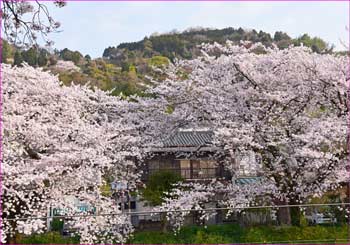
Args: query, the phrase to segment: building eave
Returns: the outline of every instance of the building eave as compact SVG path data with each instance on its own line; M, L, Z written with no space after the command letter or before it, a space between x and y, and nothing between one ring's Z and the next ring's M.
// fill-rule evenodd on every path
M197 152L223 152L223 150L221 147L209 146L197 147L167 147L151 148L150 151L155 153L158 152L164 153L165 152L169 153L188 152L192 152L190 153Z

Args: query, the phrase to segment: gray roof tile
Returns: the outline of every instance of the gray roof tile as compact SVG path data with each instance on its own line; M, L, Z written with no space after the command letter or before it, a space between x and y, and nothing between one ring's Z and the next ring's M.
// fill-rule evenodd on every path
M211 131L180 131L168 139L163 143L164 147L188 147L205 146L212 145L213 139L213 132Z

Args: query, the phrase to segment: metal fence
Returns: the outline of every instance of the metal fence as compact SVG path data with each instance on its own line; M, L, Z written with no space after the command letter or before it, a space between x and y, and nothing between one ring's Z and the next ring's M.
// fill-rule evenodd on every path
M260 206L231 209L224 207L205 208L198 210L147 211L131 212L126 211L121 214L129 216L132 223L137 231L160 230L164 224L163 219L165 213L171 213L175 214L184 212L188 213L183 224L185 226L206 227L210 225L217 226L221 226L227 224L235 224L243 230L252 230L260 228L272 227L277 233L289 225L292 225L296 218L299 224L298 229L302 232L311 232L316 227L323 227L324 234L317 234L317 240L314 234L310 234L310 239L306 239L304 235L301 237L296 234L289 234L287 240L277 240L268 234L261 233L261 240L249 240L249 243L262 243L266 244L271 243L323 243L327 244L339 243L350 244L350 203L323 203L321 204L279 205L267 206ZM81 218L93 216L112 216L121 215L119 211L115 213L103 213L67 215L59 215L53 216L57 219L66 220L73 218ZM8 221L38 219L47 220L49 217L25 217L14 219L2 219ZM61 232L62 236L68 236L75 231L66 226ZM210 214L210 218L204 221L199 218L203 213ZM167 228L171 233L171 222L167 222ZM233 240L232 242L238 243Z

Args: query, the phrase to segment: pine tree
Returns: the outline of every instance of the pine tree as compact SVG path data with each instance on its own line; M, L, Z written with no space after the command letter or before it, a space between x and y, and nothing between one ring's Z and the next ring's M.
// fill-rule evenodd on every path
M17 50L14 55L14 65L17 66L22 66L23 60L23 58L21 52Z

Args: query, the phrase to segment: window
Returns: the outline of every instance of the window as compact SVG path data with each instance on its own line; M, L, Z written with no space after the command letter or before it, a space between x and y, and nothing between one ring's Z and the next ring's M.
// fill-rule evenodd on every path
M211 159L175 159L168 157L170 158L154 159L148 162L148 168L147 175L150 175L156 172L164 170L173 172L179 174L182 178L187 179L209 179L219 177L221 173L216 161Z
M217 169L216 162L217 161L204 159L205 160L199 159L194 160L186 159L179 159L181 160L176 160L180 162L181 176L186 179L199 179L214 178L216 177Z
M136 209L136 202L134 201L130 201L130 205L130 209ZM126 208L124 209L129 209L129 203L127 202L126 202L124 207Z
M180 162L181 176L186 179L192 178L191 177L191 171L190 173L191 165L191 161L189 160L179 160Z

